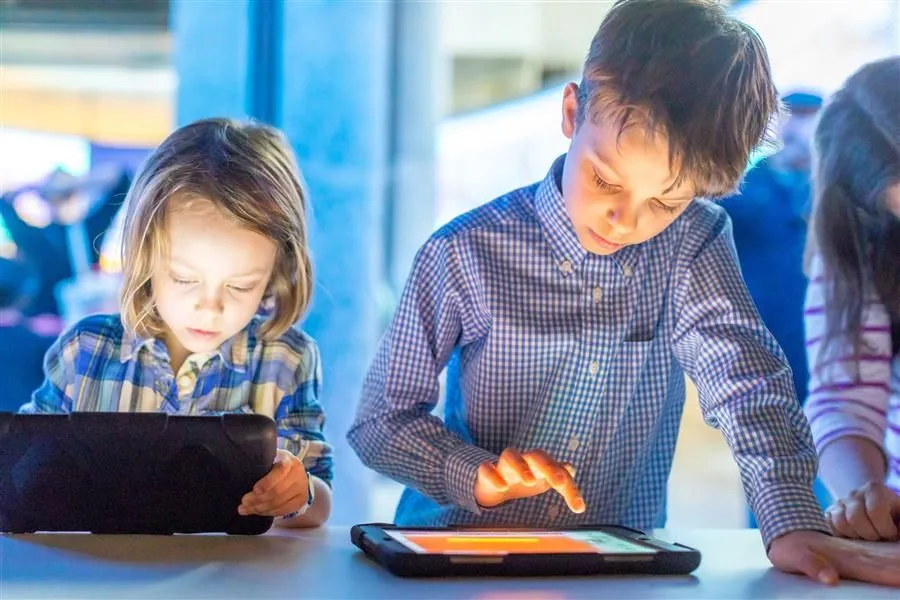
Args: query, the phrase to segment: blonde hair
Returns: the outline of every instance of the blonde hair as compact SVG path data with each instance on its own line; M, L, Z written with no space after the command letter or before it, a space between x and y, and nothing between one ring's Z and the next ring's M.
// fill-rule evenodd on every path
M151 276L156 262L166 255L167 239L166 222L170 211L194 200L206 200L241 226L271 239L277 246L276 262L263 302L273 302L274 310L262 327L262 338L270 340L280 336L302 317L310 301L312 282L312 267L309 253L306 218L307 195L293 154L283 133L269 126L253 122L240 122L224 119L206 119L184 126L173 133L149 156L128 193L123 233L122 256L123 279L120 300L121 317L125 328L137 335L152 336L161 334L164 328L153 299Z

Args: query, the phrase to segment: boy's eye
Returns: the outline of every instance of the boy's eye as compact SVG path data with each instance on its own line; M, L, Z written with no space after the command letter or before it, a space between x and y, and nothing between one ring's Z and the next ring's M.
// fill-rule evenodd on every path
M678 212L680 206L674 206L668 205L662 202L657 199L654 199L653 202L657 207L661 209L665 212L671 214Z
M596 171L592 173L595 185L601 190L606 191L611 191L615 190L617 186L612 185L603 179L598 175Z

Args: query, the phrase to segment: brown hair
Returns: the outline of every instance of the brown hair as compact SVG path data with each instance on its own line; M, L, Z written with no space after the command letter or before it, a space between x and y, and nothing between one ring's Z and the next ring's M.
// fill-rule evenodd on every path
M120 300L121 318L127 329L139 335L157 335L163 331L163 325L155 308L151 286L151 274L156 261L166 255L166 213L194 200L206 200L240 225L271 239L277 246L276 264L265 295L274 303L274 310L262 327L263 339L277 338L290 328L305 312L311 296L312 268L309 254L305 213L307 197L290 145L280 131L262 124L221 119L209 119L195 122L173 132L147 159L127 195L122 250L123 283Z
M644 127L648 135L663 134L669 143L671 164L677 171L674 187L685 181L692 182L698 195L717 197L729 194L737 187L748 165L750 153L762 143L771 144L774 138L772 124L780 106L765 47L758 34L749 26L729 16L719 3L708 0L620 0L610 11L592 40L579 89L578 124L587 116L613 115L621 131L635 124Z
M847 341L859 354L862 316L866 303L873 299L865 293L874 291L887 310L892 323L894 349L900 346L900 217L890 212L885 197L887 188L900 183L900 95L897 84L900 80L900 57L892 57L865 65L849 78L821 112L814 137L813 159L814 204L810 239L808 243L807 262L815 254L820 255L827 283L825 309L826 333L822 347L823 352L836 340Z

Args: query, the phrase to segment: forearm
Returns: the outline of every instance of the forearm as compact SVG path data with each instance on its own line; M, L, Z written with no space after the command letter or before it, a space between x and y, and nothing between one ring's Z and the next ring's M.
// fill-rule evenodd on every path
M497 460L496 455L466 443L455 434L448 430L440 419L422 412L411 411L390 415L375 415L359 420L349 433L348 440L366 466L405 485L416 489L441 504L454 504L465 507L474 512L478 511L474 496L474 487L477 470L482 463Z
M276 524L281 527L290 528L309 528L320 527L326 522L330 515L332 504L332 492L330 487L321 479L313 475L309 475L311 484L314 491L314 501L304 513L293 518L276 520Z
M853 491L872 481L883 482L886 476L886 463L885 456L881 448L869 439L858 436L845 436L837 439L826 445L820 453L820 476L835 499L845 498Z

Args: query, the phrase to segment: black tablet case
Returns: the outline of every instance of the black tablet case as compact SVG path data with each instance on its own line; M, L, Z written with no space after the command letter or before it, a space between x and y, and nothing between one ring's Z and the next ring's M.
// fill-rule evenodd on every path
M0 532L20 533L65 531L116 534L163 534L217 532L250 535L265 533L272 525L271 517L241 516L236 512L243 495L272 468L278 435L273 421L262 415L174 416L158 413L76 413L69 415L16 415L0 412Z
M529 554L498 556L480 556L425 554L415 554L387 535L385 530L398 529L426 531L446 529L436 528L399 527L387 524L362 524L351 527L351 542L373 560L395 575L402 577L495 576L568 576L601 575L688 575L700 565L701 555L698 550L679 544L669 544L680 550L676 552L661 552L651 555L616 554L612 555L577 554ZM583 529L602 529L608 532L643 535L642 532L622 527L597 525L580 527Z

